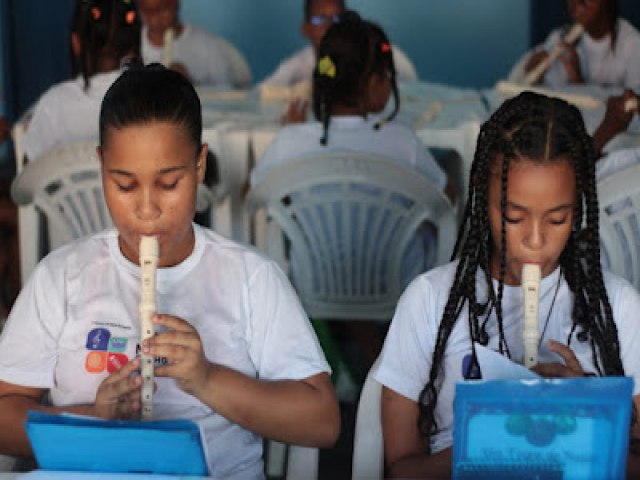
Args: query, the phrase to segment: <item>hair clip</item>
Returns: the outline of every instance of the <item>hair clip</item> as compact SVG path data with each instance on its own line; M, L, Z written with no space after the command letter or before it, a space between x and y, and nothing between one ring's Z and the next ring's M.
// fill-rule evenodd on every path
M380 44L380 49L382 53L387 53L391 51L391 47L389 43L385 42L384 42Z
M135 22L136 18L136 12L133 10L129 10L125 15L125 23L129 25L131 25Z
M101 18L102 14L101 10L97 7L92 7L90 10L92 17L93 21L97 21Z
M320 59L317 66L319 75L325 75L331 78L334 78L336 74L336 69L335 65L331 59L328 55L327 55Z

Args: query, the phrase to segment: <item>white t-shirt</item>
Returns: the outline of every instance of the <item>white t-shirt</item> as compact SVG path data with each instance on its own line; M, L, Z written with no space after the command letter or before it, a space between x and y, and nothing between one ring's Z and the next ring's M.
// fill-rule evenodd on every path
M604 156L596 162L596 179L599 182L619 171L637 164L640 163L640 148L629 148L625 149L616 150Z
M446 186L447 177L428 150L411 129L397 122L387 122L378 129L373 129L377 119L366 119L355 116L333 116L330 121L327 147L323 146L319 142L323 134L323 128L321 122L312 122L288 125L280 130L257 163L250 176L250 182L253 186L270 171L308 154L339 151L368 153L386 157L398 163L412 168L424 174L442 190Z
M79 240L55 251L40 262L16 302L0 339L0 379L16 384L49 389L53 405L92 404L101 381L112 371L135 357L140 337L139 305L140 297L140 268L124 257L119 249L117 232L112 229ZM196 239L193 253L177 266L157 271L157 303L159 312L172 314L187 320L199 331L207 360L232 368L248 376L268 380L301 379L330 370L313 330L287 278L275 263L254 250L232 242L207 229L194 225ZM262 438L231 422L179 388L173 379L156 378L157 390L154 397L154 419L183 418L197 420L205 429L211 476L218 478L262 478Z
M208 85L233 86L233 78L232 69L220 39L197 27L185 24L182 33L173 40L173 63L180 63L185 67L193 83L197 85ZM156 62L162 63L163 59L164 48L155 46L148 40L148 27L143 26L141 34L141 54L145 64Z
M453 262L420 275L412 282L400 299L383 348L378 366L373 375L376 380L396 392L416 402L428 379L439 325L455 274L457 262ZM456 382L463 380L463 359L472 352L468 326L468 310L465 306L449 337L443 362L443 384L439 391L435 419L441 431L430 439L432 451L437 452L452 445L453 403ZM605 271L604 279L618 333L625 374L635 379L634 395L640 393L640 332L637 319L640 308L640 295L628 282ZM539 305L541 339L540 362L550 361L552 354L544 346L549 338L565 344L572 327L571 313L573 304L573 297L559 268L541 280ZM523 295L521 287L504 285L503 316L504 333L513 360L522 364L523 353L522 336ZM579 342L574 334L570 345L585 372L594 372L590 342ZM490 338L488 347L498 351L498 329L494 312L487 324L487 332ZM478 300L487 299L485 276L479 272L476 278ZM551 308L548 324L546 320Z
M88 89L84 90L84 80L81 76L75 79L59 83L53 86L42 95L35 107L24 138L24 145L25 153L29 160L33 161L51 149L65 144L98 138L99 128L99 116L102 100L106 92L111 85L121 74L120 70L111 72L97 74L91 77Z
M603 86L609 86L636 89L640 88L640 61L638 61L638 53L640 49L640 32L625 19L619 18L617 24L618 28L615 48L612 48L610 34L596 41L585 32L580 38L575 47L579 58L581 71L585 83L597 84ZM551 87L558 87L569 83L566 70L560 61L555 61L544 76L544 84ZM564 29L559 28L551 32L543 44L546 51L552 52L558 44L564 33Z
M308 45L281 62L275 71L261 83L273 85L292 86L302 81L311 79L316 63L316 55L312 46ZM392 45L394 64L397 74L397 78L399 82L405 82L416 81L418 77L416 70L412 63L404 52L399 49L396 45Z

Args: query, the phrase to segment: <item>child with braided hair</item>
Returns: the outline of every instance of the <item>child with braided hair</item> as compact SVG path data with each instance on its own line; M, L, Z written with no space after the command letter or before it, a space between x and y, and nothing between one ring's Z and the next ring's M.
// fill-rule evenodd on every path
M24 146L27 158L32 162L51 149L72 142L98 138L98 120L101 101L108 88L122 72L121 68L127 60L139 58L141 24L135 0L76 0L71 21L70 44L73 73L77 78L56 84L43 94L36 104L25 135Z
M362 19L355 12L347 11L341 16L341 21L330 26L320 44L318 52L318 59L313 78L313 110L317 121L286 126L280 130L252 171L250 182L253 186L269 171L303 155L328 151L352 151L378 154L419 171L428 177L442 190L447 185L447 177L413 131L407 127L392 121L399 108L398 89L391 45L384 31L377 25ZM376 117L385 107L393 92L395 106L390 115L382 120Z
M250 179L251 186L255 185L272 170L295 161L305 155L327 152L359 152L381 156L426 176L441 191L447 186L447 177L430 153L413 131L393 120L399 108L398 89L391 45L384 31L377 25L362 19L354 12L345 12L338 23L331 25L320 43L318 60L313 79L313 108L317 121L286 126L280 130L252 171ZM367 350L358 353L362 358L357 372L363 377L379 353L387 325L358 321L348 322L333 322L331 328L334 332L345 327L351 331L344 336L361 339L352 342L357 349ZM431 231L426 227L407 250L401 275L407 284L418 271L423 271L432 266L428 248L432 240ZM380 115L393 92L395 107L389 116L381 119ZM291 266L293 281L302 273L294 261Z
M400 299L373 377L383 385L382 416L386 465L392 477L422 476L450 478L454 384L466 378L477 378L476 344L484 345L519 363L523 362L521 269L527 262L541 267L539 364L533 369L544 377L576 377L593 374L601 376L629 375L635 379L633 406L640 404L640 334L636 324L640 296L626 281L601 270L598 228L598 203L595 179L595 156L591 137L587 134L579 110L563 101L527 91L503 104L481 128L471 173L468 201L451 263L416 277ZM629 454L629 472L640 466L638 455ZM635 414L631 435L638 438L638 427Z

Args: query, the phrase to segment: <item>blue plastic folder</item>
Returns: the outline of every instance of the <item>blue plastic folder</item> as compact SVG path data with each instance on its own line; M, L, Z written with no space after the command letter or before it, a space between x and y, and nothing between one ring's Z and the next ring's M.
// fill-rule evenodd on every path
M456 385L454 408L453 479L532 479L597 480L625 478L632 400L633 379L626 377L590 377L573 379L487 380L461 382Z
M186 420L150 421L108 421L91 417L62 414L58 415L34 411L30 411L25 426L39 468L47 470L87 471L110 472L137 472L182 475L207 476L207 470L199 426L195 422Z

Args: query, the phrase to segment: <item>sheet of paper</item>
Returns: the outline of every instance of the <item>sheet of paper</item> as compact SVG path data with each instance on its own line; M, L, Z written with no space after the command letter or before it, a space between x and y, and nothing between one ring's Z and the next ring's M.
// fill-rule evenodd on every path
M517 380L542 378L532 371L512 361L508 358L488 348L476 343L475 347L478 361L482 375L482 380Z

